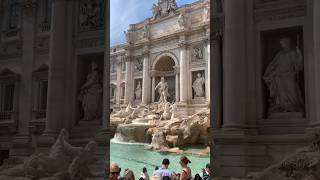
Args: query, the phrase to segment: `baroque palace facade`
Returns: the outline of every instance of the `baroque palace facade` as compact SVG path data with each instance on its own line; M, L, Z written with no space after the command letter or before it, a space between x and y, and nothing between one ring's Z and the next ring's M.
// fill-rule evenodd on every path
M127 32L125 32L127 43L111 47L110 52L111 56L110 65L110 71L111 75L110 80L110 101L112 109L119 109L121 105L130 102L135 105L146 105L158 101L160 97L157 92L156 87L162 76L168 84L169 102L174 102L191 107L208 105L210 101L210 89L209 85L210 77L210 72L208 68L210 64L210 43L209 39L210 31L210 1L205 1L201 0L194 3L178 7L175 1L165 0L157 2L159 4L153 6L153 17L148 18L141 22L136 24L131 24ZM200 86L198 92L194 86L194 82L198 79Z

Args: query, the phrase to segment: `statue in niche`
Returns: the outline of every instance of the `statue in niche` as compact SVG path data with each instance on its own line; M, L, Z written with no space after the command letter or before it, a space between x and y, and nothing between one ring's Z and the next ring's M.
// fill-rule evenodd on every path
M193 56L195 60L199 60L203 59L203 48L199 46L200 47L194 47L192 53Z
M167 98L171 96L170 95L168 92L168 84L165 80L164 77L161 77L161 81L159 82L155 88L156 91L158 88L158 92L160 97L158 102L159 104L164 103L168 102L167 101Z
M268 66L264 74L263 78L269 90L269 114L283 112L304 112L304 103L299 85L300 81L299 77L299 73L303 70L303 58L302 53L299 47L299 38L297 35L297 46L295 50L291 49L291 44L290 39L286 38L280 39L280 43L282 50L277 53L272 61Z
M102 112L102 108L101 110L102 104L102 89L99 76L97 64L93 62L91 65L91 71L88 75L87 77L87 81L85 83L81 88L80 94L78 97L79 101L81 101L83 110L84 112L84 116L83 120L94 120L100 117Z
M80 9L79 20L80 28L84 30L96 29L98 27L102 27L103 25L103 18L104 20L102 8L103 6L103 1L101 0L86 0L80 4Z
M136 100L140 100L142 96L142 90L141 83L139 80L136 88L135 91L135 98Z
M197 73L197 77L195 81L194 81L192 86L194 91L194 95L195 99L197 97L204 97L204 89L203 85L205 84L205 80L203 76L202 77L201 73Z

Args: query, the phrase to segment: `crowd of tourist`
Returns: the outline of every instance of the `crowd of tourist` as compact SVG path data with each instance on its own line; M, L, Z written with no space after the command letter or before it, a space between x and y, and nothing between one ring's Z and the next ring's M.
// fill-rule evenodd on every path
M179 162L182 168L182 169L180 173L176 173L169 170L170 161L167 158L163 159L162 164L160 167L156 167L154 171L151 176L148 173L147 168L144 167L139 177L135 177L133 171L129 169L125 169L123 175L122 177L121 175L121 169L118 164L114 163L110 165L110 180L164 180L209 180L211 175L210 172L210 166L208 163L205 168L202 169L202 176L199 174L195 174L195 176L192 176L192 171L188 165L192 162L185 156L182 156Z

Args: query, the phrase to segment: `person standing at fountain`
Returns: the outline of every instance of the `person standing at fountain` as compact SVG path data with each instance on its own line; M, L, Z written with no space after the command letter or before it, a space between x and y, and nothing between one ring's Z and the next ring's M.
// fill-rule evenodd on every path
M157 176L161 178L166 177L164 176L168 176L168 177L172 178L172 173L168 168L170 163L169 159L165 158L164 160L163 158L162 165L158 170L156 170L153 174L153 176Z
M120 174L121 170L118 164L113 163L112 165L111 163L110 170L110 180L118 180L120 178Z
M124 176L126 180L135 180L135 177L133 171L129 169L126 169L124 173Z
M149 180L149 176L147 172L147 168L145 166L143 169L140 177L144 179L142 180Z
M179 180L190 180L192 179L192 175L190 167L188 167L188 164L192 162L185 156L183 156L180 158L180 162L179 162L180 164L183 168L182 172L178 175L180 175L179 178L180 176ZM176 176L179 174L173 174Z
M161 77L161 81L159 82L155 88L156 91L158 88L158 92L160 97L158 103L166 103L167 101L167 97L171 96L170 95L168 92L168 83L165 81L164 77Z

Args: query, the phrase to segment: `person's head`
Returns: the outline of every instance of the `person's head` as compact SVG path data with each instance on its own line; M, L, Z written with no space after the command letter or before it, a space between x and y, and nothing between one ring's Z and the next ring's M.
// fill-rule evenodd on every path
M197 77L201 77L201 73L197 73Z
M210 163L206 164L206 168L209 169L210 169L210 164L208 164Z
M164 82L165 79L163 78L165 77L161 77L161 82Z
M143 173L146 173L147 172L147 168L145 166L142 170Z
M126 180L135 180L134 174L132 170L126 169L124 173L124 174L126 178Z
M160 168L157 166L156 165L155 170L158 170Z
M194 180L202 180L201 176L198 174L196 174L194 178Z
M180 159L180 162L179 162L181 166L188 166L186 165L192 162L185 156L182 156Z
M171 180L171 177L167 176L163 176L162 179L163 180Z
M164 160L163 158L162 164L165 168L169 168L168 167L170 163L169 159L165 158Z
M291 42L289 38L281 38L280 40L280 44L283 49L285 50L289 50L291 45Z
M113 162L110 166L110 180L117 180L120 175L121 170L118 164L114 163Z

